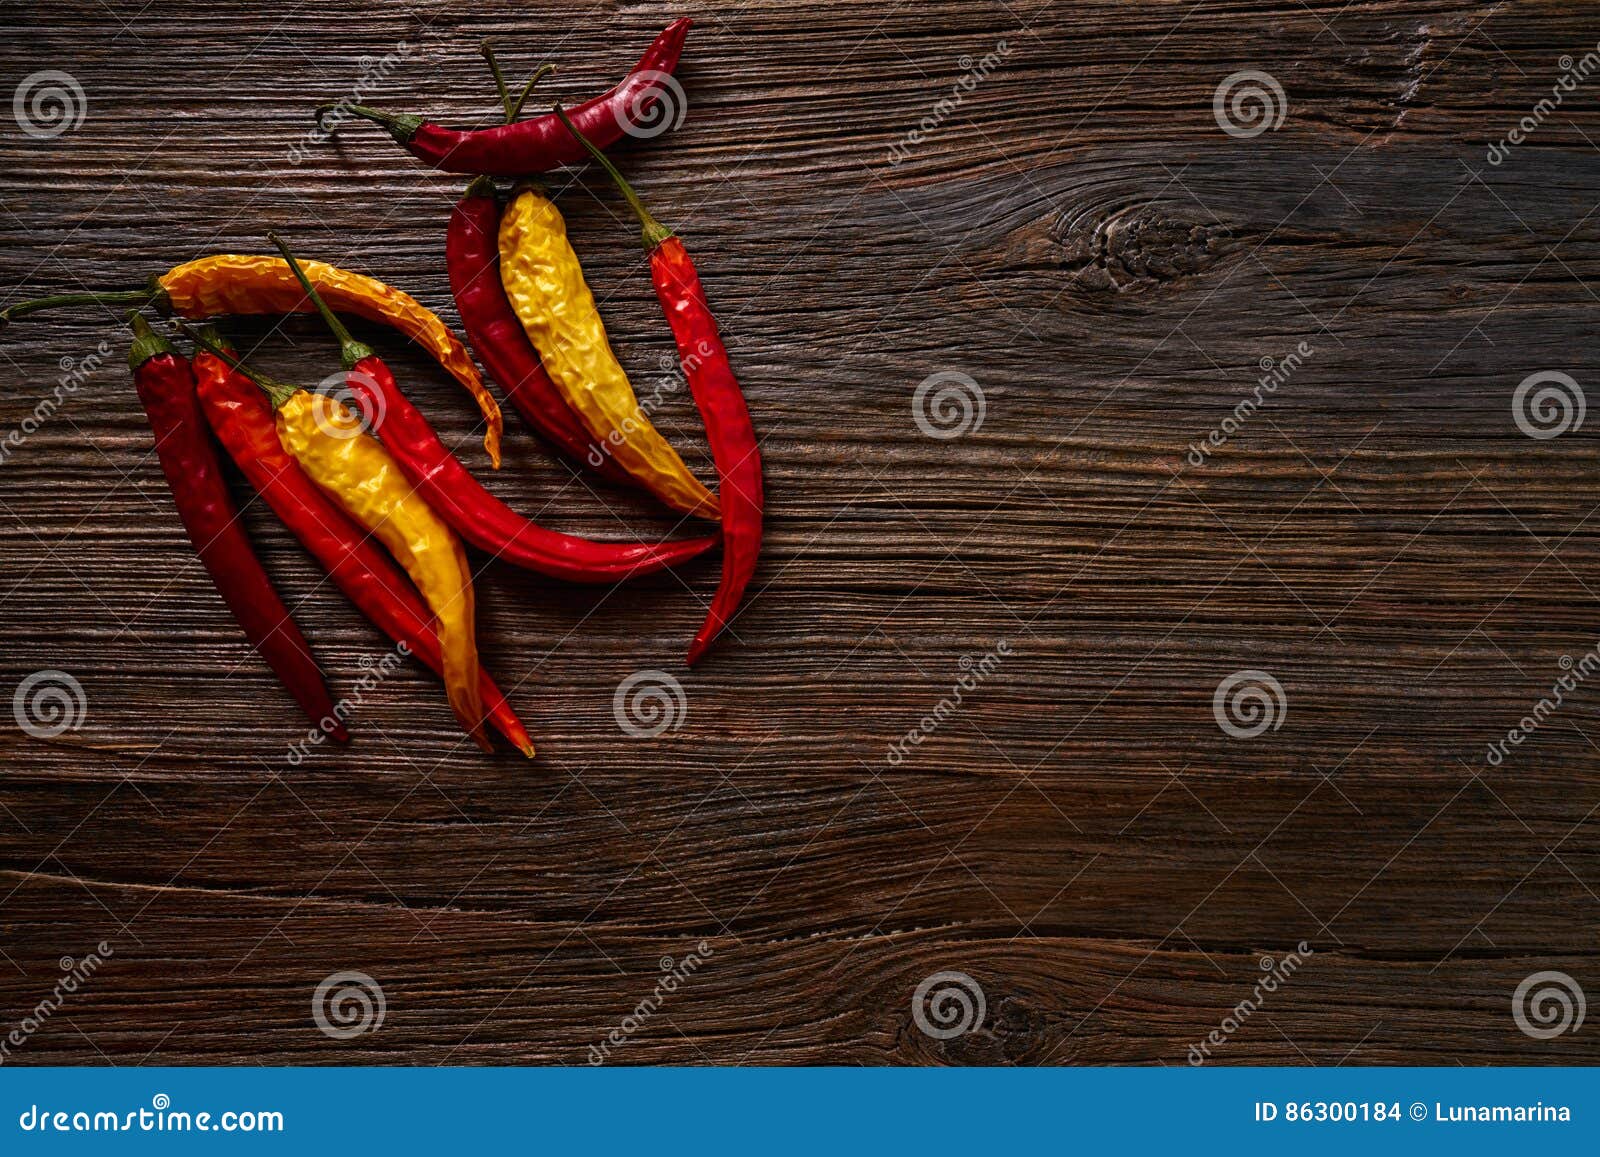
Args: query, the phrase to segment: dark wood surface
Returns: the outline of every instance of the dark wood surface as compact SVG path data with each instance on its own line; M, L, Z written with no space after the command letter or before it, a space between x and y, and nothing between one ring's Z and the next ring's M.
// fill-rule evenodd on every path
M15 429L64 372L108 342L107 362L0 467L0 692L42 668L69 671L88 699L82 726L46 741L0 726L0 1031L13 1027L102 939L114 954L7 1058L11 1063L581 1062L698 943L711 955L611 1057L619 1063L1181 1063L1299 942L1313 953L1214 1054L1218 1063L1596 1063L1600 1032L1525 1036L1511 1014L1518 983L1546 969L1600 992L1599 688L1583 685L1497 768L1484 755L1600 637L1600 419L1546 441L1518 431L1512 391L1537 370L1600 382L1592 329L1600 262L1600 77L1580 86L1498 167L1485 154L1600 37L1595 12L1553 3L744 3L731 6L192 2L175 7L109 2L6 4L0 99L40 69L70 72L89 101L79 128L37 140L0 117L0 279L5 297L124 284L210 251L260 251L272 226L313 255L391 280L455 322L442 261L442 227L461 180L422 171L372 126L353 125L293 164L312 104L350 93L367 59L411 46L368 101L478 124L496 115L477 42L493 34L513 71L554 59L544 99L596 92L674 15L697 17L682 72L689 117L671 136L619 150L625 170L698 255L763 439L771 509L766 554L737 633L691 674L680 660L717 580L714 559L616 591L572 589L494 564L480 575L482 648L541 745L537 763L462 743L434 680L411 665L362 703L350 749L285 763L302 723L220 606L180 529L121 359L126 336L109 310L38 318L0 334L0 428ZM605 180L587 171L552 180L624 364L648 383L671 348L634 239ZM673 521L624 494L574 481L508 413L507 467L487 484L552 526L599 534L664 534ZM386 645L259 505L244 518L339 690ZM426 357L367 327L420 405L486 475L465 396ZM915 387L942 370L968 374L984 394L982 427L956 440L927 438L912 419ZM652 740L624 735L612 713L619 681L658 668L683 682L683 726ZM278 376L320 380L337 355L314 321L232 326ZM1249 139L1220 131L1212 94L1240 69L1268 71L1288 96L1282 126ZM333 1040L313 1023L313 990L341 969L369 973L387 1002L377 1030ZM983 1025L946 1041L918 1030L911 1001L924 977L953 969L982 986ZM1267 670L1285 690L1280 728L1233 739L1212 714L1218 684L1242 669ZM1313 355L1203 466L1185 456L1300 341ZM1011 653L904 762L888 750L1002 641ZM1003 60L897 165L888 151L1003 40ZM709 478L697 415L679 392L659 422Z

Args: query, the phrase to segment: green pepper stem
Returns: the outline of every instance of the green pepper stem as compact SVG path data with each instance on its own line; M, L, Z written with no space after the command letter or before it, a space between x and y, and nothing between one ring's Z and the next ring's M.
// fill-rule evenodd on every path
M314 114L320 127L325 113L337 110L372 121L386 128L399 143L407 145L425 121L422 117L412 114L399 114L389 113L356 104L336 103L318 106Z
M209 321L196 327L196 331L211 342L232 354L233 347L215 326Z
M569 131L602 166L616 184L640 222L642 243L647 251L652 251L674 235L673 231L661 224L648 210L641 199L603 152L584 136L573 124L558 102L554 107L555 114Z
M198 346L215 356L258 386L268 395L275 410L280 407L299 391L299 387L279 382L246 366L237 356L225 349L211 336L202 329L189 325L182 321L175 321L176 325Z
M130 369L136 370L151 358L164 354L172 354L176 352L170 342L153 331L141 313L137 309L127 313L126 320L133 332L134 339L130 347L128 360Z
M501 102L507 124L512 123L512 101L500 66L489 38L484 38L480 44L480 51L492 73Z
M283 240L274 232L269 231L266 236L278 248L302 287L333 334L340 343L343 367L349 371L359 362L374 355L374 351L368 346L355 340L341 320L327 305L305 274L301 266Z
M153 288L139 290L97 292L54 295L17 303L0 311L0 328L14 319L60 306L95 304L112 305L143 305L156 300L163 291Z
M473 178L465 190L465 197L493 196L495 191L493 178L481 175Z
M504 111L506 125L514 123L533 88L545 76L555 71L555 64L545 63L538 67L525 85L520 95L513 102L491 42L486 37L480 44L480 51L492 72Z
M520 114L525 103L536 84L545 76L556 72L556 65L547 62L539 66L532 75L515 101L511 104L507 118L507 124L514 123Z

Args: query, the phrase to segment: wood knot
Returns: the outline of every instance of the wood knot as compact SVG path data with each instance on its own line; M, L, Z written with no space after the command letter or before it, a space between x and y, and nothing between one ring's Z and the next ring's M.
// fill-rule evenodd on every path
M1056 1032L1049 1017L1021 997L1008 995L995 1002L985 1023L968 1033L939 1043L937 1050L943 1063L967 1066L989 1066L1037 1063L1050 1053Z
M1058 250L1058 262L1082 288L1120 292L1139 289L1197 274L1217 263L1233 234L1225 224L1205 221L1178 206L1144 201L1108 210L1075 211L1060 215L1049 233Z

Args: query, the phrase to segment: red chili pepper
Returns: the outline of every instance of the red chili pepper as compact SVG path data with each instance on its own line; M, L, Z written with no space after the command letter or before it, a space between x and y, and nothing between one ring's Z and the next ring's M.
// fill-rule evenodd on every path
M437 674L443 673L442 651L431 613L406 577L379 546L315 485L280 443L271 403L263 392L220 359L202 349L193 360L198 394L210 424L224 448L262 498L327 571L330 577L371 621ZM531 758L535 752L527 732L487 672L481 673L480 688L489 719L504 736Z
M430 506L462 537L499 558L549 576L575 582L616 582L673 566L701 554L717 542L715 535L671 542L626 544L604 543L548 530L526 519L488 492L446 447L423 416L404 398L387 366L369 348L354 340L307 279L302 285L341 344L347 382L374 424L374 430ZM276 234L267 234L295 270L299 265Z
M544 438L574 461L589 465L605 477L625 485L637 485L610 455L599 451L551 381L507 297L498 270L498 232L499 208L490 179L482 177L475 179L452 211L446 239L447 268L462 326L475 353L521 415Z
M690 646L687 662L694 665L731 621L755 569L760 551L764 503L763 478L758 444L749 413L693 263L679 238L652 216L632 188L599 149L586 140L557 103L554 113L613 179L641 223L643 245L650 255L653 285L673 333L681 364L706 427L708 442L718 473L724 544L722 578L706 619Z
M543 172L581 160L585 153L550 113L526 121L473 131L447 129L416 115L385 113L360 104L324 105L316 111L319 122L326 111L335 107L385 126L397 141L425 164L445 172L514 177ZM645 123L652 107L665 101L668 116L675 112L665 79L676 69L691 20L683 17L669 25L650 46L624 80L604 94L575 107L570 116L585 134L605 146L615 142L626 132Z
M129 356L137 391L155 435L157 455L184 526L214 584L248 639L309 717L320 728L341 743L349 740L320 670L306 642L257 557L239 519L197 399L195 380L190 365L135 312L128 317L135 336Z

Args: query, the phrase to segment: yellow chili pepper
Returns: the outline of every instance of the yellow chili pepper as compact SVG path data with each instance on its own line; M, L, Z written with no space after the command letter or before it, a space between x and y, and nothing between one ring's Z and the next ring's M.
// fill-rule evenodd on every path
M121 292L66 294L20 303L0 312L0 322L61 305L97 303L128 304L150 302L188 319L202 319L225 314L250 315L316 311L287 264L280 256L228 255L207 256L175 267L152 279L152 289ZM397 329L426 350L473 395L488 425L483 442L494 466L499 468L503 418L498 404L486 388L467 349L440 318L409 295L375 279L320 262L305 259L300 265L331 307Z
M602 450L611 454L628 472L673 509L714 519L719 515L716 499L696 478L643 413L631 384L609 345L601 317L566 234L564 220L555 205L534 187L518 188L501 219L498 239L501 277L509 299L553 383Z
M447 697L459 721L486 752L494 750L484 730L485 710L480 691L480 665L475 639L475 601L469 564L460 540L416 492L398 464L375 438L362 429L360 418L336 398L279 383L253 372L192 330L195 341L237 368L263 389L273 401L280 443L314 482L392 553L435 615Z

